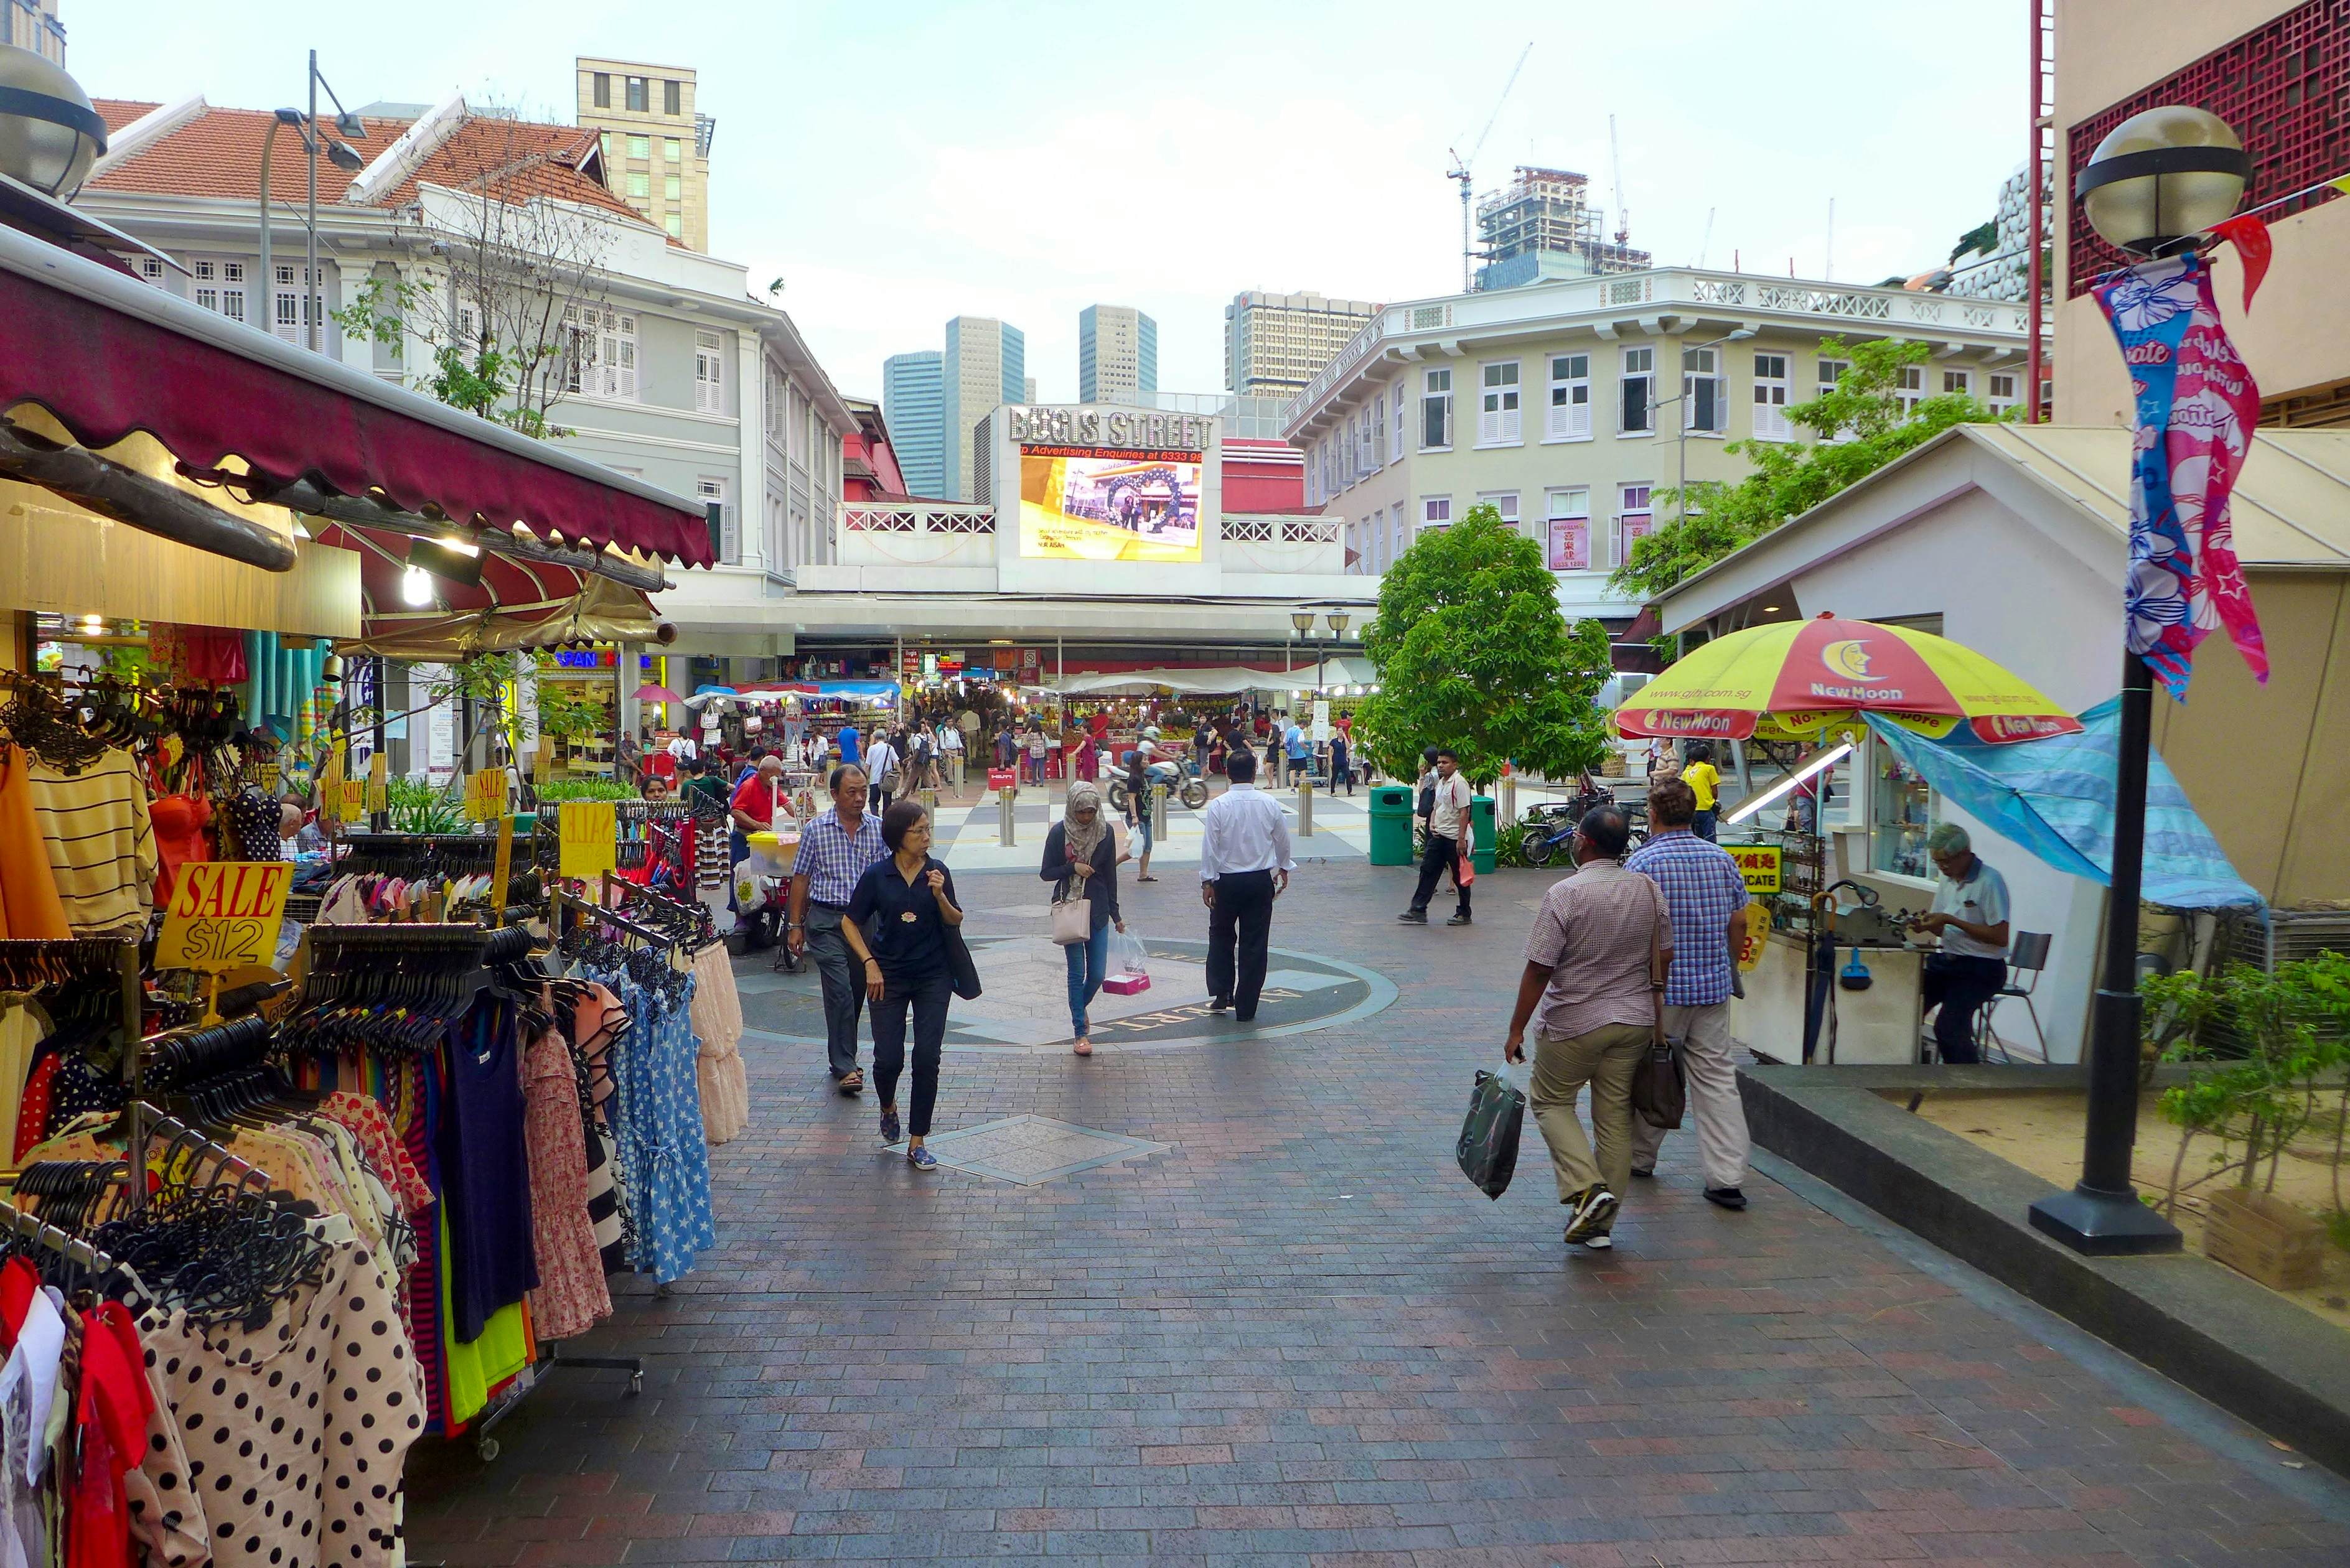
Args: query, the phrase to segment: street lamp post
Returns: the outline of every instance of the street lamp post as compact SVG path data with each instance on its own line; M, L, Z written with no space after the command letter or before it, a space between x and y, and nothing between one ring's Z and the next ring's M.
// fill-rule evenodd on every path
M2137 961L2152 702L2152 670L2128 648L2126 622L2110 891L2100 983L2093 1001L2088 1047L2088 1096L2082 1175L2073 1191L2033 1202L2029 1218L2033 1227L2084 1253L2107 1255L2178 1251L2183 1243L2178 1229L2140 1201L2130 1179L2137 1108L2141 1000L2137 991ZM2125 254L2142 260L2197 247L2200 234L2235 212L2249 173L2250 162L2232 130L2215 117L2198 109L2172 107L2152 109L2126 121L2106 137L2077 176L2075 189L2092 227Z
M296 321L303 326L303 345L315 352L321 350L323 327L317 309L318 235L317 212L317 160L323 146L328 160L349 173L364 168L365 161L353 147L321 133L317 118L318 90L323 87L338 110L334 128L342 136L361 141L369 138L363 119L344 109L338 95L318 71L315 49L308 56L308 111L284 107L276 110L262 147L259 199L259 268L263 330L275 333L275 277L271 207L271 174L275 139L280 127L294 126L305 143L307 159L307 263Z

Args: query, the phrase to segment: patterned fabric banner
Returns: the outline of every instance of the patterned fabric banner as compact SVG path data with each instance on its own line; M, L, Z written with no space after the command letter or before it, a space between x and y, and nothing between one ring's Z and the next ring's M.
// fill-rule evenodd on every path
M2257 420L2259 389L2220 324L2207 264L2193 254L2138 265L2113 275L2093 290L2116 334L2131 375L2136 405L2129 564L2125 587L2127 644L2175 699L2186 696L2196 646L2216 627L2224 625L2258 680L2266 682L2268 665L2261 628L2232 545L2230 498Z

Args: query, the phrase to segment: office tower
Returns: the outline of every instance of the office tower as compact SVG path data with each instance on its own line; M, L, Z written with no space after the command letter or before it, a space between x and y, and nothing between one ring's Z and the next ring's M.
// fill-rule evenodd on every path
M1131 401L1138 395L1157 392L1157 327L1153 318L1132 307L1096 305L1082 309L1079 323L1078 401L1086 403Z
M577 124L601 131L608 185L649 220L697 253L709 250L709 160L715 119L697 111L696 73L689 68L579 57L577 60Z
M1018 329L992 317L956 317L946 324L941 380L944 498L974 500L979 470L973 438L979 424L996 406L1025 400L1024 337Z
M930 499L948 498L943 471L942 357L939 350L924 350L890 357L885 360L883 415L909 494Z
M1282 295L1250 290L1237 296L1225 311L1226 389L1240 395L1286 398L1305 389L1380 307L1373 303L1330 299L1313 292Z

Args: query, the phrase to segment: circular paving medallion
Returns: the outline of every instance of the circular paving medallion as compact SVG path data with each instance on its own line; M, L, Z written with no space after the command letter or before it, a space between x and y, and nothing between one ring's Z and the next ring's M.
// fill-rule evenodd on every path
M1292 1034L1352 1022L1385 1009L1398 995L1394 984L1375 971L1335 958L1273 947L1256 1017L1247 1025L1209 1011L1203 940L1148 939L1149 989L1123 996L1105 989L1087 1010L1097 1052L1181 1048ZM945 1043L950 1051L1064 1052L1070 1038L1065 953L1045 936L977 938L970 943L984 992L977 1001L952 1001ZM819 984L812 963L794 975L773 971L764 953L737 961L736 971L746 1030L758 1038L823 1046L825 1029ZM859 1037L869 1038L869 1025L860 1023Z

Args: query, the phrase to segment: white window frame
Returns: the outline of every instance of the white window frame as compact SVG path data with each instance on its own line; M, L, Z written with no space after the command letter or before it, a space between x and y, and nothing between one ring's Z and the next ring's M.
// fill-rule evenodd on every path
M567 307L565 314L573 348L567 358L567 390L572 394L608 401L639 402L638 318L635 313L597 306Z
M270 326L278 337L297 347L307 347L308 324L313 317L326 326L323 295L317 275L309 276L310 292L308 306L311 317L304 317L301 286L296 279L308 271L300 265L273 263L276 276L271 290L273 305ZM320 338L322 348L327 340L323 329Z
M1408 438L1409 387L1408 377L1395 383L1393 421L1389 437L1388 460L1390 463L1401 462L1405 455Z
M1753 355L1753 437L1763 441L1790 441L1795 439L1795 429L1785 412L1792 397L1792 357L1785 352L1758 351Z
M1520 359L1490 361L1481 365L1479 423L1476 447L1481 448L1523 445L1523 368Z
M723 414L725 410L724 343L722 334L705 329L695 329L695 407L698 411Z
M1399 501L1389 509L1389 527L1387 562L1390 566L1409 546L1409 526L1406 503Z
M1852 363L1849 359L1836 359L1821 357L1815 358L1815 395L1824 396L1836 390L1842 374L1851 369ZM1820 439L1825 442L1835 442L1850 439L1851 432L1847 428L1825 432Z
M1513 491L1479 492L1476 504L1493 505L1503 524L1514 532L1523 530L1520 492Z
M1419 429L1419 450L1426 452L1450 452L1454 441L1452 373L1449 367L1438 367L1423 371ZM1428 440L1431 416L1441 424L1443 440L1435 442Z
M1368 439L1366 447L1366 472L1375 472L1384 466L1384 455L1387 446L1387 429L1386 421L1387 400L1382 388L1371 406Z
M1944 395L1960 394L1972 396L1974 384L1973 373L1970 369L1945 368L1942 372L1942 391Z
M2019 390L2022 376L2021 371L1993 371L1986 372L1987 405L1995 415L2003 415L2020 405Z
M1619 438L1648 438L1656 434L1654 351L1653 346L1628 346L1620 350L1617 410L1617 434ZM1641 405L1641 422L1634 425L1627 417L1635 387L1638 388Z
M1590 358L1587 351L1547 354L1548 398L1545 412L1545 442L1576 441L1592 440Z
M1452 521L1451 511L1452 498L1450 494L1422 496L1420 502L1420 519L1415 537L1451 526Z
M1899 367L1897 377L1896 401L1905 418L1914 413L1924 398L1924 367L1917 365Z
M695 494L705 509L715 504L720 509L719 563L736 566L742 564L740 530L727 480L723 476L697 476Z
M1596 565L1590 523L1590 491L1588 486L1555 487L1546 492L1545 517L1542 543L1545 566L1553 571L1589 571ZM1583 565L1579 567L1555 564L1554 542L1558 524L1579 522L1583 524Z
M1623 483L1618 485L1617 504L1611 531L1611 546L1614 563L1620 564L1627 559L1633 539L1653 531L1655 526L1653 486L1646 483ZM1627 538L1626 532L1627 524L1638 524L1640 532Z
M1684 433L1721 437L1728 433L1727 378L1721 371L1721 350L1714 347L1694 347L1682 349L1681 412Z

